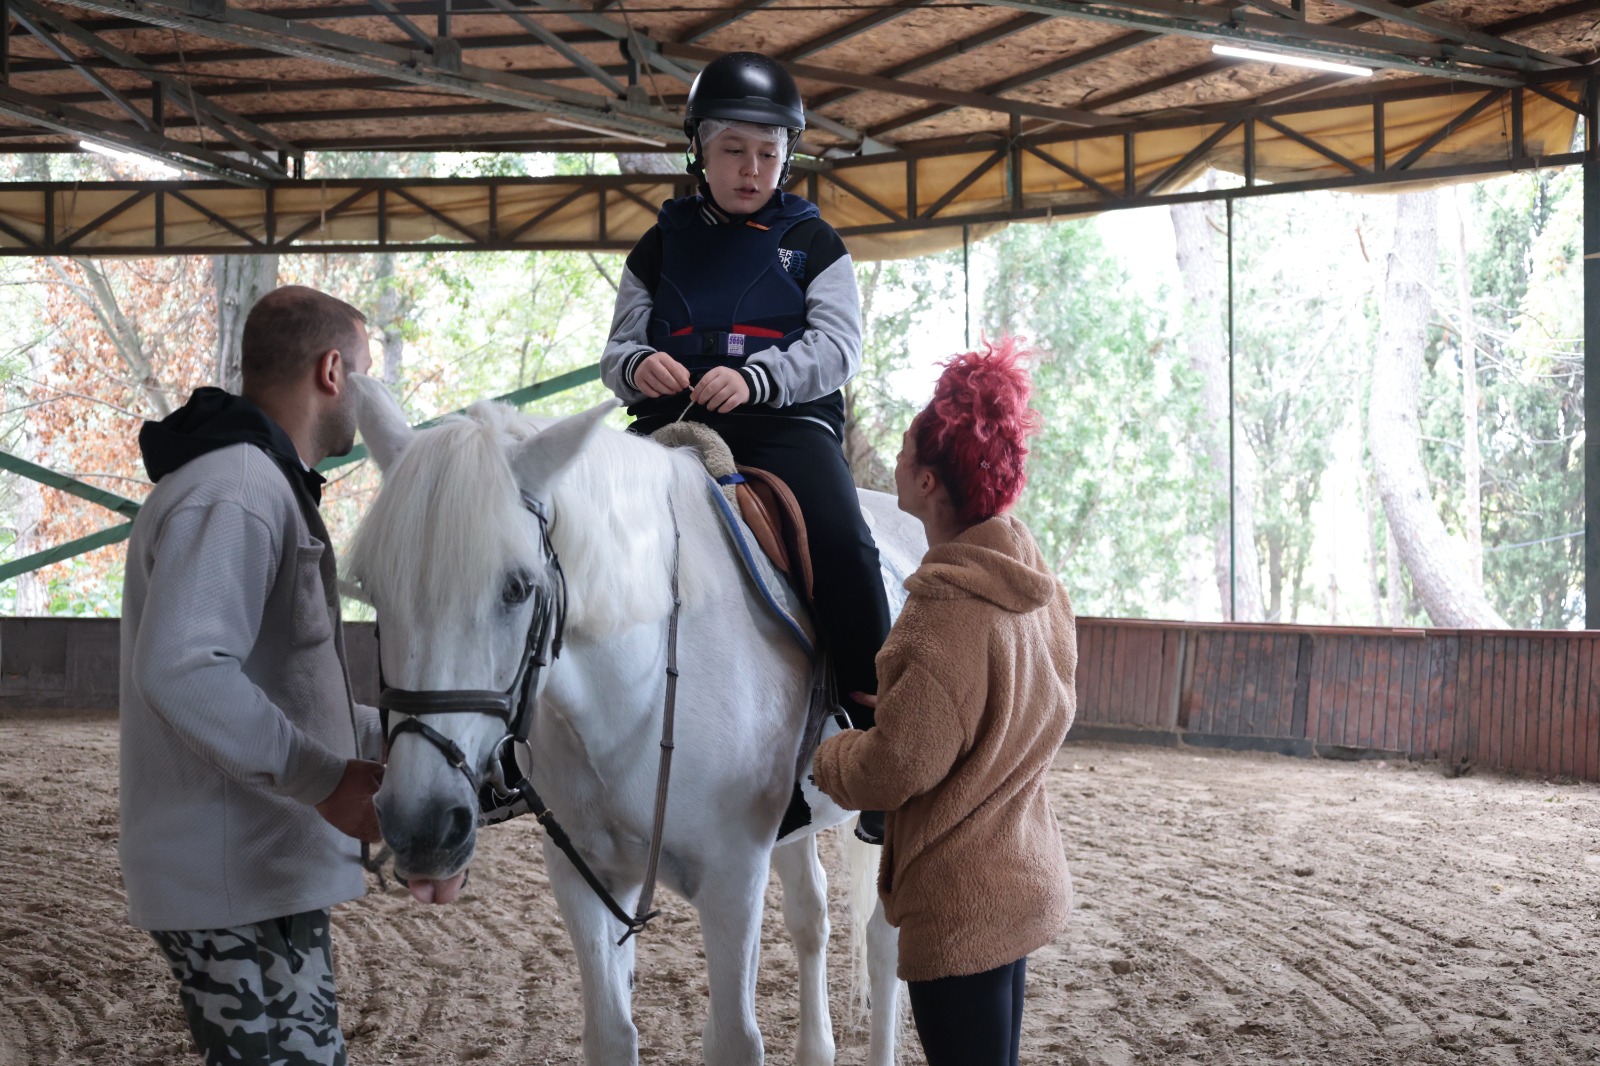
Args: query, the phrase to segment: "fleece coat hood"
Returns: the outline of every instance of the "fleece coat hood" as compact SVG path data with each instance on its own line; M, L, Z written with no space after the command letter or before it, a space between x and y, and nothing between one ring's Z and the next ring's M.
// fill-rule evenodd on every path
M158 484L162 478L202 455L241 442L260 448L280 466L293 485L304 487L314 502L319 502L324 478L314 470L306 469L288 433L251 400L214 387L203 387L194 391L188 401L161 421L146 421L139 433L139 445L150 481Z
M1063 928L1071 909L1071 889L1060 832L1046 789L1046 777L1075 713L1076 639L1072 607L1023 522L1001 515L930 551L905 584L911 596L877 659L881 690L874 729L840 734L819 747L813 764L816 784L845 807L888 812L879 883L887 919L900 929L900 977L914 982L974 974L1016 961L1047 943Z

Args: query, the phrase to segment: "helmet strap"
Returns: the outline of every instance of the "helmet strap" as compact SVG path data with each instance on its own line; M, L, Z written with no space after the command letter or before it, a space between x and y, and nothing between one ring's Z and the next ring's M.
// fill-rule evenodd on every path
M700 155L699 140L699 120L691 120L690 124L686 123L689 140L685 152L685 172L697 179L698 183L705 184L706 178L703 160Z
M788 135L788 142L786 146L782 168L778 180L778 186L781 190L788 182L795 153L802 131L790 128Z

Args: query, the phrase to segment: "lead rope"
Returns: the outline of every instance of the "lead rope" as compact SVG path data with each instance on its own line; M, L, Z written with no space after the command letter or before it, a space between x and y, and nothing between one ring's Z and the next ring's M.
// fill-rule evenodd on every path
M679 571L681 556L681 536L672 499L669 493L668 506L673 525L674 551L671 584L672 601L667 638L666 685L656 800L651 839L644 881L635 916L627 931L618 942L619 946L640 931L660 911L651 909L662 841L674 743L675 702L678 677L677 650L681 603L679 591Z

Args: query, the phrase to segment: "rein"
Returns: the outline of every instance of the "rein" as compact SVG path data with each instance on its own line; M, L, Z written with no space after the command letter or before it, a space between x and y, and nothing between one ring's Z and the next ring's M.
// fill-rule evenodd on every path
M385 740L390 746L401 734L416 733L435 747L450 766L464 774L481 807L477 824L486 827L530 812L605 906L627 928L618 945L640 932L660 911L651 909L660 855L673 747L677 671L677 649L680 611L679 578L681 535L670 495L667 500L673 524L674 546L666 673L667 677L656 801L645 878L636 913L630 916L588 865L516 760L518 748L528 751L539 676L561 652L566 619L568 585L549 535L549 520L535 500L523 492L521 502L539 521L544 551L555 576L555 597L537 590L521 663L506 690L408 690L389 687L384 681L379 654L379 712ZM493 751L487 781L475 774L459 745L419 718L423 714L483 713L504 721L508 731ZM391 711L408 716L391 729L388 721Z

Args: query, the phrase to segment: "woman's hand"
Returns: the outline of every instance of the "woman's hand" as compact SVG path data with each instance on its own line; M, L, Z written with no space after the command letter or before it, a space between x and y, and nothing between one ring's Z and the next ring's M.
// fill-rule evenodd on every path
M635 386L647 396L652 398L679 393L688 388L690 383L690 374L682 364L664 352L656 351L645 358L634 370L633 377Z
M862 705L875 710L878 705L878 699L877 695L856 691L849 693L849 698Z
M706 373L695 388L690 399L716 413L724 413L748 402L750 397L749 388L743 376L736 370L726 366L714 368Z

